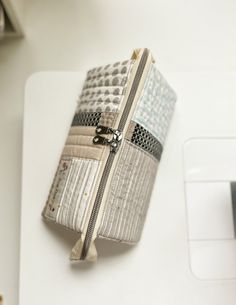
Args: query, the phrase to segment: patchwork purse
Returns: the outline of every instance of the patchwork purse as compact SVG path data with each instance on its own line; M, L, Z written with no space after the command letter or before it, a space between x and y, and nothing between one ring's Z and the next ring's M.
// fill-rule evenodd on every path
M137 243L140 238L148 208L157 170L174 107L176 95L156 67L152 55L148 49L139 49L134 51L131 59L92 69L88 72L71 126L50 191L47 202L42 214L45 219L52 221L80 233L80 237L71 252L70 260L95 260L97 256L94 240L100 238L131 244Z

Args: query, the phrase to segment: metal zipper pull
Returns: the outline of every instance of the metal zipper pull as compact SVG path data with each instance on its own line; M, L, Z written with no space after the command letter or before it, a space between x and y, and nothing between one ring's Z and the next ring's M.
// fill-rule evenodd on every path
M112 129L112 128L100 125L98 125L95 131L97 135L93 138L93 143L99 145L110 145L111 151L111 152L115 152L118 150L120 143L122 139L122 133L120 130ZM110 139L106 138L102 136L99 136L102 134L111 134L114 136Z
M101 125L98 125L96 128L96 134L112 134L115 130L109 127Z
M99 145L109 145L109 140L107 138L100 136L99 137L98 135L93 138L93 143Z

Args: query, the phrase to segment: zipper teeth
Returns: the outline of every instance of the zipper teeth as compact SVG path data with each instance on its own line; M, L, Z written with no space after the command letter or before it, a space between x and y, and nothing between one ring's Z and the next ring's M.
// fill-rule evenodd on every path
M124 127L129 114L130 108L131 110L132 103L136 94L139 83L142 76L142 73L146 64L146 63L148 56L148 49L144 49L144 51L138 68L136 73L135 78L133 82L132 87L129 94L126 105L119 123L118 128L118 129L122 131Z
M91 241L96 222L103 195L105 190L106 183L110 169L114 159L115 155L116 154L111 152L108 157L102 176L100 183L95 201L90 218L86 234L80 259L83 260L86 258L87 254Z
M106 185L110 170L115 156L115 152L110 152L105 165L104 169L98 189L93 208L90 217L87 229L83 246L80 259L83 260L86 258L89 248L95 227L98 215ZM142 76L142 73L145 67L147 60L149 54L148 49L144 49L144 51L141 58L129 95L123 112L118 126L118 130L123 131L125 124L127 119L135 96L137 91L138 86Z

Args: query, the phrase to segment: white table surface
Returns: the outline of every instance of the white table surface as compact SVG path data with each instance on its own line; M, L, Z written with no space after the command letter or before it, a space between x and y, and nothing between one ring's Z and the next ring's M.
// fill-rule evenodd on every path
M103 241L98 242L99 262L94 265L83 264L71 265L68 259L70 250L76 240L76 235L53 225L46 225L41 219L40 213L44 205L75 108L76 99L82 84L84 73L68 72L40 72L29 77L26 87L24 122L21 231L20 280L20 305L66 305L70 303L96 304L100 305L117 304L208 305L234 305L236 298L236 281L232 280L203 281L196 278L191 271L189 260L188 234L184 193L183 160L183 143L189 138L207 136L213 137L235 136L236 132L235 116L236 110L235 73L165 73L166 77L178 94L178 100L160 166L142 239L139 245L133 248Z

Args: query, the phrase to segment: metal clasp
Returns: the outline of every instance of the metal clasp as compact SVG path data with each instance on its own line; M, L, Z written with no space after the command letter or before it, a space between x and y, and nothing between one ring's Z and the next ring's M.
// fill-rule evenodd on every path
M109 145L111 149L111 152L115 152L118 150L120 143L122 139L122 133L120 130L116 129L112 129L112 128L100 125L98 125L95 130L97 135L93 138L93 143L99 145ZM113 135L111 139L105 138L107 137L99 136L102 134L111 134Z

